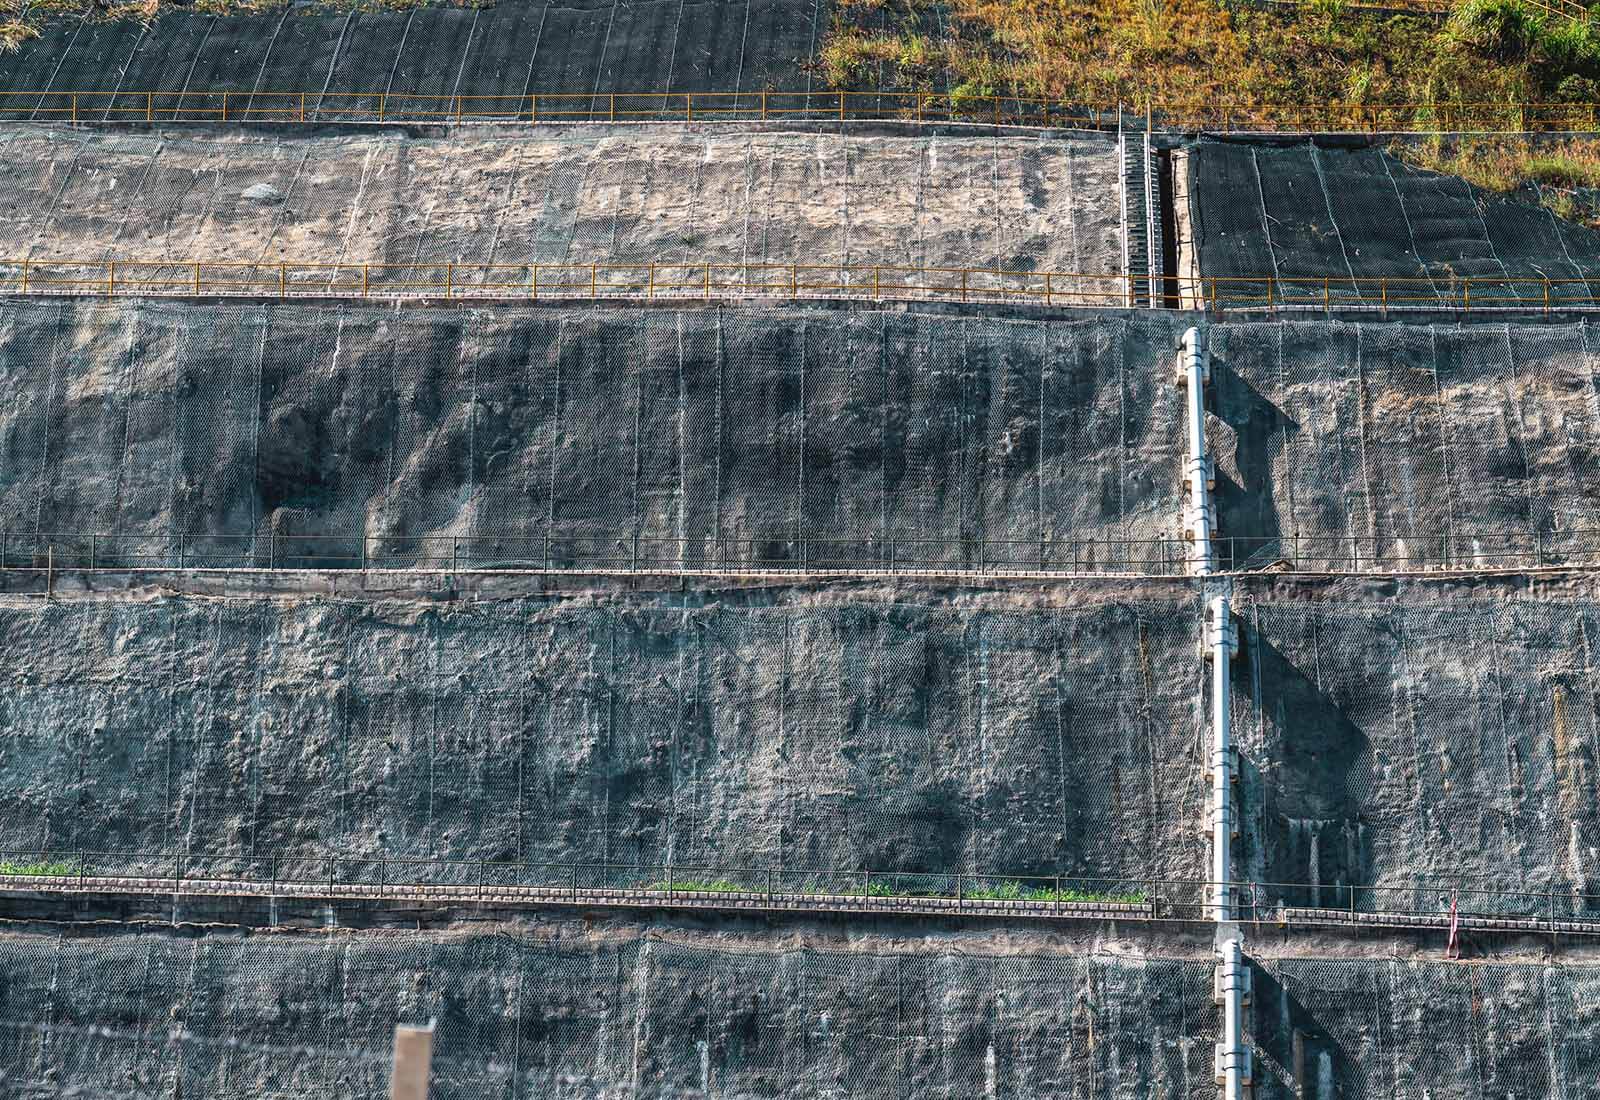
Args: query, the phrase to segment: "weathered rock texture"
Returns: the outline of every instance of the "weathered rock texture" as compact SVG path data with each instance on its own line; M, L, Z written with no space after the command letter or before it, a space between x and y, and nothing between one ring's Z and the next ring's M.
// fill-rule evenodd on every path
M1452 890L1461 889L1460 907L1477 912L1600 913L1600 823L1596 675L1591 647L1600 636L1600 611L1591 600L1436 600L1415 592L1390 603L1238 603L1243 649L1235 670L1236 727L1246 761L1241 875L1276 885L1259 888L1268 903L1349 905L1354 883L1357 907L1447 912Z
M80 531L157 536L98 542L99 560L177 564L181 532L185 564L360 564L363 534L373 563L606 565L719 563L904 568L944 563L1181 571L1177 533L1180 393L1168 382L1172 322L1131 316L1086 322L820 310L618 309L404 310L26 302L0 306L0 386L11 396L0 412L0 524L14 558L90 550Z
M496 131L493 136L414 137L393 129L355 136L235 133L203 128L134 133L17 127L0 134L0 188L16 199L0 212L0 260L192 260L241 263L468 264L851 264L1031 270L1118 276L1123 272L1120 163L1115 138L1096 136L948 137L596 128ZM1117 302L1120 284L1056 280L1058 294L1078 290ZM547 285L577 281L577 272L548 271ZM379 273L379 284L420 279L420 274ZM752 283L787 281L787 274L755 272ZM718 271L716 281L740 281L740 271ZM905 281L891 270L884 283Z
M1211 1052L1216 1024L1208 962L1095 954L1025 941L1004 947L927 936L842 950L695 934L659 940L636 928L563 938L477 934L254 937L141 933L92 938L13 934L0 937L0 1083L16 1098L55 1097L64 1082L129 1100L226 1100L243 1095L272 1100L310 1095L369 1100L385 1096L393 1024L436 1020L433 1098L500 1098L931 1097L961 1100L982 1096L1185 1100L1212 1096Z
M1213 409L1207 431L1217 459L1219 526L1234 562L1264 564L1281 557L1310 568L1402 570L1424 565L1519 566L1537 561L1594 560L1600 553L1600 398L1596 383L1600 336L1590 324L1280 323L1212 325Z
M1197 606L1184 597L1124 604L1113 587L1078 589L1067 607L1039 607L1005 594L952 601L836 595L804 588L717 592L594 599L564 597L445 609L311 600L24 603L0 610L0 637L28 660L5 663L0 698L0 832L9 848L178 852L247 858L380 855L534 863L607 863L625 881L684 867L788 871L864 870L1194 879L1199 876L1203 787L1194 689ZM409 875L448 879L481 871L435 865ZM373 865L347 865L337 874L370 877ZM282 874L325 873L287 860ZM945 890L937 878L909 885Z

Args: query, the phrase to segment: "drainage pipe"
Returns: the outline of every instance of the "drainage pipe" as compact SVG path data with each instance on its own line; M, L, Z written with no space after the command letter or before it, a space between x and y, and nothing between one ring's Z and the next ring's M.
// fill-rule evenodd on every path
M1244 1100L1246 1090L1252 1083L1251 1052L1244 1042L1243 1023L1243 1010L1249 999L1250 973L1244 958L1242 940L1235 929L1222 940L1218 949L1217 996L1223 1007L1223 1033L1215 1053L1215 1078L1222 1091L1222 1100Z
M1231 741L1231 714L1230 663L1238 648L1237 632L1231 620L1229 596L1219 595L1210 599L1206 629L1212 677L1212 742L1210 758L1212 783L1210 817L1211 853L1209 913L1214 922L1228 922L1235 919L1231 863L1231 841L1235 833L1232 800L1233 770L1233 747Z
M1182 336L1178 382L1186 391L1188 449L1184 461L1184 479L1187 496L1183 519L1184 535L1193 547L1189 562L1191 574L1204 576L1215 572L1215 560L1212 541L1216 526L1210 497L1214 486L1214 466L1205 446L1204 419L1205 386L1210 382L1210 363L1203 336L1197 327L1189 327Z

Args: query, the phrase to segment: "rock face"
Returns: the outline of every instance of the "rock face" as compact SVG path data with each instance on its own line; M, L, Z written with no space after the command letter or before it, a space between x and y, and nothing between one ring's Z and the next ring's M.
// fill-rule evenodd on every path
M0 262L31 260L41 281L59 260L178 261L266 265L256 276L277 282L277 263L342 264L367 265L430 265L425 271L373 269L372 288L445 276L443 264L558 265L540 274L547 288L589 281L589 264L717 264L713 284L788 284L790 264L801 265L800 281L836 282L835 265L888 265L882 286L904 283L903 267L1055 272L1056 302L1118 303L1123 290L1119 155L1115 138L1097 135L1024 137L904 136L682 129L512 128L485 137L469 128L447 137L415 137L393 129L355 136L281 131L265 136L204 127L143 133L16 128L0 134L0 186L18 198L0 213ZM458 281L511 282L514 298L531 276L506 269L489 276L462 271ZM162 278L160 268L129 268L124 278ZM662 271L662 284L683 282L685 271ZM245 270L212 272L207 278L247 278ZM599 279L646 277L643 270ZM856 283L870 288L870 269Z
M706 932L662 941L635 930L558 939L502 934L255 937L145 933L88 939L9 934L0 938L0 1016L49 1028L0 1034L0 1071L38 1088L7 1095L42 1098L50 1081L68 1081L130 1099L329 1096L373 1100L387 1095L388 1054L394 1022L437 1021L431 1099L539 1098L840 1097L1056 1097L1084 1095L1185 1100L1211 1095L1210 1064L1215 1017L1207 961L1091 955L1027 941L1003 949L927 938L842 950L756 940L722 944Z
M1244 650L1235 670L1236 727L1246 756L1244 872L1254 881L1301 885L1262 887L1267 899L1295 905L1349 905L1355 883L1357 908L1446 912L1452 890L1462 887L1464 910L1600 916L1600 815L1594 794L1597 775L1596 672L1590 648L1600 633L1600 610L1592 600L1402 601L1379 603L1239 603Z
M1180 674L1197 644L1194 602L1117 603L1114 591L1085 592L1070 610L843 596L805 589L539 600L439 609L312 600L31 605L0 610L0 631L31 660L7 667L0 719L0 830L10 848L173 853L244 858L378 855L541 864L609 864L612 879L659 882L666 868L716 868L722 878L836 870L928 873L899 885L944 890L951 872L1193 879L1200 864L1200 784L1192 677ZM477 875L477 868L434 865L427 876Z
M1592 324L1452 324L1286 322L1211 326L1214 406L1207 430L1217 450L1219 527L1261 564L1282 556L1312 568L1402 570L1430 564L1476 569L1595 559L1600 547L1600 416L1595 384L1600 338Z
M363 534L370 564L615 566L713 563L908 568L955 564L1178 572L1177 525L1180 397L1162 369L1175 336L1168 320L1038 321L812 310L343 310L313 307L159 306L31 303L0 306L0 383L12 397L0 414L0 519L11 558L84 551L88 531L141 537L100 541L101 560L178 565L177 534L185 534L184 564L361 565Z

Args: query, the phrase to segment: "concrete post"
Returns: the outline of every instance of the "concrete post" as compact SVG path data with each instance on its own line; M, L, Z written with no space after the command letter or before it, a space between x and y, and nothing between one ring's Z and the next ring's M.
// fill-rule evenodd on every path
M395 1030L394 1053L390 1093L390 1100L427 1100L434 1026L432 1020L425 1026L397 1025Z

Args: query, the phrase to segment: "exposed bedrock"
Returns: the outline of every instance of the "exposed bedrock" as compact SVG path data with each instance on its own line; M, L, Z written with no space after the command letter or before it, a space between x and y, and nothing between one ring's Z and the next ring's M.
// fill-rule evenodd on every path
M1129 603L1104 586L1075 592L1070 608L999 594L990 600L844 595L802 588L534 600L435 608L383 603L164 600L14 604L0 612L0 636L28 661L7 662L0 702L0 829L9 848L209 854L244 858L389 855L507 862L608 864L620 881L662 875L664 866L791 871L970 872L1162 879L1197 878L1201 794L1194 687L1195 603L1184 594ZM416 870L424 880L479 875L476 866ZM242 863L189 864L192 873L234 873ZM327 874L322 865L289 861L283 875ZM900 885L943 892L955 884L936 877ZM154 869L130 855L108 871ZM370 877L374 868L347 864L338 874ZM1111 892L1145 888L1132 883L1084 887Z
M717 563L902 568L952 564L1181 572L1181 551L1169 543L1177 523L1180 395L1166 376L1175 329L1171 320L1121 315L1084 321L826 310L718 309L407 310L27 302L0 305L0 383L12 398L0 412L0 520L12 559L89 551L88 531L153 537L97 542L100 563L193 564L361 565L363 535L371 565L629 565Z
M1182 1100L1210 1095L1214 1019L1209 962L1113 953L1026 936L904 935L817 943L800 928L775 937L614 924L505 931L299 936L180 935L148 932L85 938L10 933L0 937L0 1082L17 1081L16 1097L54 1097L56 1083L106 1091L126 1100L273 1098L330 1094L345 1100L374 1100L385 1095L393 1023L437 1021L431 1098L478 1098L899 1097L1092 1097Z
M776 132L678 128L518 128L423 138L392 130L340 135L172 128L140 133L14 127L0 134L0 188L17 197L0 214L0 261L32 260L39 281L50 279L55 260L184 261L268 265L275 279L276 264L435 265L442 289L445 264L578 265L586 287L589 264L718 264L712 283L787 284L788 272L759 271L762 264L802 265L800 281L839 282L834 272L806 273L804 266L853 264L1064 272L1112 277L1101 281L1056 278L1054 292L1114 304L1122 296L1121 169L1116 139L1098 135L986 137ZM488 276L463 270L460 282L508 282L511 298L531 283L531 273L507 269ZM433 276L427 272L371 271L373 290ZM577 269L542 272L544 291L580 280ZM183 272L123 267L126 279L183 278ZM689 275L671 269L659 281L681 285ZM880 281L886 286L907 281L891 268ZM602 272L601 284L626 276ZM870 288L870 270L854 282Z

